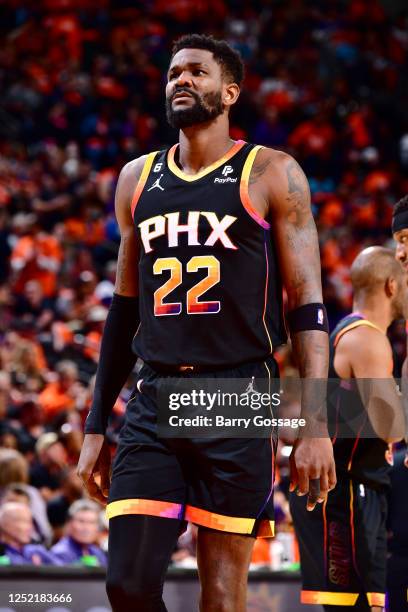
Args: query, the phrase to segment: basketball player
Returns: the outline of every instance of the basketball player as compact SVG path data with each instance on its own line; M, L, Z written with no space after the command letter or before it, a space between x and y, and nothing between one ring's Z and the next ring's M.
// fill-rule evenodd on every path
M273 536L273 444L268 439L160 439L157 434L157 394L160 376L265 380L278 375L272 353L273 343L282 342L283 328L280 312L281 276L287 291L290 311L289 322L301 376L321 378L327 377L328 357L327 319L322 301L318 241L311 210L308 183L298 164L284 153L234 140L229 137L229 111L238 99L244 69L239 55L224 42L200 35L188 35L175 43L167 77L166 106L168 122L179 131L179 142L167 150L151 153L127 164L121 172L116 195L116 212L121 234L115 293L105 327L93 403L87 422L78 470L90 495L104 503L109 492L107 511L110 522L107 591L113 610L165 611L162 595L164 576L185 519L199 525L197 553L201 587L200 610L245 611L247 574L254 538ZM317 436L299 439L294 448L292 483L307 499L311 510L336 483L331 439ZM135 363L136 355L144 360L135 395L129 401L109 484L109 452L103 437L111 408ZM304 417L323 430L327 425L314 415L310 396L305 392L302 407ZM101 485L94 479L99 472Z
M396 203L393 210L392 229L393 237L397 244L396 251L396 257L408 275L408 195L406 195ZM402 367L402 377L407 379L408 375L408 351ZM407 468L408 466L408 461L406 460Z
M407 521L408 501L408 454L406 448L395 453L393 465L390 476L391 480L391 489L389 499L389 511L388 524L390 535L388 546L387 577L387 608L391 612L401 612L408 611L407 591L408 587L408 525ZM396 203L393 210L392 229L393 236L397 244L396 251L396 258L401 264L405 272L408 273L408 194ZM408 423L407 415L408 385L408 357L405 358L402 368L401 383L404 401L406 419Z
M382 247L369 247L358 255L351 267L351 279L354 291L353 312L341 320L330 336L330 357L329 378L341 379L329 401L337 477L337 486L324 503L311 515L307 513L301 499L291 494L291 509L300 549L303 588L301 598L302 603L321 604L328 610L381 610L385 601L387 491L389 487L389 443L399 440L395 435L402 435L404 425L402 408L393 377L392 349L385 332L393 320L403 317L408 303L408 291L404 272L395 260L393 251Z

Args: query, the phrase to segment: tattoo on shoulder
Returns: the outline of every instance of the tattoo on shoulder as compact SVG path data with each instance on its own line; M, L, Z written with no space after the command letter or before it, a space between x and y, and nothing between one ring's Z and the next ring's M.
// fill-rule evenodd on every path
M288 183L288 190L289 196L286 198L290 206L288 213L288 220L296 225L303 225L303 223L307 222L310 214L310 194L307 180L302 170L299 165L295 160L291 160L287 166L286 172Z
M294 160L291 160L287 167L288 189L289 193L293 193L298 191L301 192L304 187L304 176L303 172L298 163Z
M286 200L287 204L285 231L286 242L291 252L298 255L294 257L288 283L288 287L291 291L296 301L300 299L310 301L315 301L319 290L320 276L320 262L318 236L310 205L310 194L307 180L302 170L295 160L291 160L286 167L286 175L288 183Z
M271 162L271 158L268 158L257 163L256 158L254 163L250 174L249 183L251 185L257 182L257 181L265 172L267 168Z

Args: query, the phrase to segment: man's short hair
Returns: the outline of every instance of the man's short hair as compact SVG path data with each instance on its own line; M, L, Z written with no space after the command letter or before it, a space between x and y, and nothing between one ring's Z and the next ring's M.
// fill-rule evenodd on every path
M404 273L402 266L396 261L394 250L380 246L366 247L356 258L351 265L350 274L355 299L361 294L371 295L384 287L385 281L392 276L399 280Z
M393 216L394 216L400 213L408 211L408 194L403 197L394 205L393 210Z
M84 511L88 511L95 512L99 519L100 509L97 503L90 500L84 499L80 499L71 504L68 511L68 516L71 520L78 512Z
M1 494L0 498L0 502L10 493L14 493L15 495L24 496L29 502L30 500L30 496L27 489L27 485L26 485L19 483L12 483L4 488Z
M0 448L0 489L12 483L27 483L29 479L29 466L26 457L16 450L7 448Z
M244 77L244 65L240 54L227 43L223 40L218 40L211 36L196 34L189 34L181 37L174 42L172 50L172 58L179 51L185 48L201 49L210 51L213 55L214 59L221 67L224 77L240 86Z

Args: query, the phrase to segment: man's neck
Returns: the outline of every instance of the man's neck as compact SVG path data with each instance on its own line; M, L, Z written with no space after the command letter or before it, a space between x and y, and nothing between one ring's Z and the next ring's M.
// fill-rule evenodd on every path
M392 321L391 310L388 304L381 305L378 301L375 305L372 303L361 301L355 302L353 304L353 312L361 313L365 318L378 327L385 333Z
M211 123L180 130L179 137L179 163L183 171L187 174L195 174L206 168L224 156L233 145L234 141L229 137L229 124L224 121L219 121L218 118Z

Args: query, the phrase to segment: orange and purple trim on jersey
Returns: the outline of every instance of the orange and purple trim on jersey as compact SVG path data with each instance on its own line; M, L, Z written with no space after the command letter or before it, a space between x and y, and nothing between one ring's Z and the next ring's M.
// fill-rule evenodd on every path
M366 593L367 598L369 606L371 607L375 606L384 607L385 605L385 593Z
M361 326L365 326L373 328L379 331L383 334L384 332L375 324L366 319L360 319L349 324L339 331L335 338L334 343L334 347L336 347L339 341L344 334L349 331L353 329Z
M300 603L307 604L333 605L344 606L354 606L358 598L359 594L357 593L322 591L301 590Z
M247 534L252 534L256 518L233 517L219 514L188 505L187 504L184 518L188 521L212 529L234 533ZM265 520L260 522L257 537L273 537L274 533L274 521Z
M370 327L380 332L381 334L385 335L383 330L378 326L367 319L363 318L355 321L346 326L338 332L335 338L334 343L334 347L336 347L338 343L341 338L346 332L350 331L355 328L362 326ZM359 316L363 317L364 316L357 312L352 312L350 316ZM393 370L393 361L391 360L389 368L391 374ZM344 383L343 386L348 383Z
M179 519L183 518L183 505L176 503L163 501L143 499L139 499L127 499L115 501L108 504L106 510L106 515L108 519L118 516L132 514L142 514L166 518Z
M249 184L250 174L257 152L263 147L260 145L256 145L249 153L244 165L242 172L240 184L240 196L242 204L250 216L260 225L265 229L270 229L270 224L264 219L260 215L253 205L250 198L249 191Z
M231 531L236 533L251 534L254 526L255 519L250 518L232 517L215 513L199 508L188 505L186 506L185 517L186 520L206 527L223 531Z
M271 339L267 325L265 317L266 313L268 298L268 294L269 272L269 264L267 248L266 241L264 245L265 252L266 268L265 288L264 293L264 305L262 318L264 327L268 338L270 349L270 354L272 354L273 350L272 340ZM269 376L270 378L270 373L267 367Z
M339 412L340 396L338 396L336 402L336 412L335 431L334 435L332 439L332 444L334 445L337 439L338 434L339 420ZM341 382L340 385L341 386L342 386Z
M323 539L324 537L323 543L324 571L325 576L327 576L328 570L328 545L327 547L328 539L327 516L327 508L326 510L327 502L327 495L322 505L323 529Z
M359 593L353 593L343 592L343 593L327 591L311 591L301 590L301 603L306 604L334 605L343 606L354 606L359 596ZM385 607L385 593L365 593L370 607L375 606Z
M275 455L273 447L273 436L272 432L270 437L271 453L271 480L270 489L267 497L262 507L258 514L259 517L266 507L270 500L274 489L275 469ZM274 523L271 531L270 521L265 519L260 522L257 532L257 537L274 537ZM268 393L271 397L271 375L270 370L266 362L263 362L268 374ZM272 417L272 410L271 415Z
M237 140L234 144L227 152L224 156L219 159L209 166L197 173L193 174L187 174L181 170L175 162L175 153L179 144L177 143L171 147L168 153L167 163L170 170L177 176L185 181L190 182L198 180L205 176L224 164L240 150L246 143L244 140Z
M139 515L141 514L172 519L183 519L212 529L234 533L247 534L251 534L254 528L256 518L233 517L219 514L188 505L184 507L183 504L156 500L140 499L135 498L113 501L108 504L106 510L106 516L109 520L117 516L135 514ZM259 525L258 532L256 537L263 538L274 536L274 521L266 520L262 520Z
M275 533L274 528L274 521L266 519L264 519L260 521L260 522L258 530L256 534L256 538L269 538L274 537Z
M158 152L159 151L155 151L148 154L145 161L142 171L137 184L132 198L131 209L131 214L133 219L135 209L147 180L154 160Z
M361 426L354 443L353 446L347 468L349 472L352 468L352 464L353 460L358 444L360 440L360 434L365 424L365 421Z
M358 576L359 573L357 564L356 559L355 533L354 522L354 500L353 483L350 479L350 519L351 537L351 541L352 557L355 570Z

